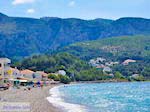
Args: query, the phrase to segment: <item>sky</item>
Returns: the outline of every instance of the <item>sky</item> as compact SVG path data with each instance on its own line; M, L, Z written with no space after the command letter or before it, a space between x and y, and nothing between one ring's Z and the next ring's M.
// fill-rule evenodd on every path
M123 17L137 17L150 18L150 0L0 0L0 12L5 14L9 16L20 17L31 17L35 18L46 17L52 17L71 18L92 19L98 18L113 19L117 19Z

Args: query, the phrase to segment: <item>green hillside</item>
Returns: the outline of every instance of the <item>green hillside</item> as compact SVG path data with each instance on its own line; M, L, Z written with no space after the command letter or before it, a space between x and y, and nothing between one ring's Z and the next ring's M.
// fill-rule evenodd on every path
M95 41L90 41L73 44L58 51L51 55L43 55L35 56L25 59L22 61L16 64L15 65L20 68L23 69L27 68L33 70L39 70L49 72L56 72L61 69L66 70L69 76L71 75L69 74L75 74L76 81L77 80L96 80L107 79L109 78L109 74L121 74L121 76L116 75L117 77L122 78L129 78L135 74L139 74L140 78L135 80L143 80L143 75L146 79L150 79L150 36L144 36L140 35L142 36L128 36L120 37L108 38ZM97 58L100 57L106 59L106 61L102 63L105 67L109 67L112 69L111 72L103 72L101 71L105 69L97 69L93 65L93 67L88 64L88 63L91 59L95 59ZM127 65L123 65L123 62L127 59L136 60L136 62L135 63L131 63ZM118 64L111 66L105 64L109 62L118 62Z
M125 58L129 58L138 59L148 58L150 55L150 36L124 36L120 37L116 37L103 39L99 40L83 42L79 43L73 44L62 49L59 50L62 51L68 52L81 58L81 59L88 60L92 58L94 58L100 56L105 57L109 59L116 60L121 60Z
M150 78L150 36L144 36L140 35L142 36L128 36L120 37L108 38L100 40L94 41L85 42L74 44L71 45L60 50L60 52L67 52L76 56L77 56L82 59L88 61L95 58L100 57L104 58L111 62L112 61L116 61L120 63L121 64L112 67L113 69L113 71L117 71L121 72L124 76L130 76L133 74L141 74L146 77ZM136 63L129 64L128 66L123 66L121 63L127 59L131 59L136 60Z

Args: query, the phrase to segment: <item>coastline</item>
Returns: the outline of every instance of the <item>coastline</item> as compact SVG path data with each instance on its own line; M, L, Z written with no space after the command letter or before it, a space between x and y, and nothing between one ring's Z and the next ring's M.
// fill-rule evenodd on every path
M70 84L64 85L60 84L56 84L48 86L41 88L33 88L30 90L23 90L23 88L19 89L11 89L3 91L0 91L0 102L29 102L31 107L31 112L43 112L44 109L44 112L62 112L64 110L68 110L72 109L70 107L74 108L75 111L80 111L75 109L83 109L85 108L79 105L74 104L70 104L62 100L60 100L60 98L55 90L53 89L63 86L68 86L76 84L81 84L85 83L89 84L96 83L108 83L115 82L113 83L122 82L128 82L126 81L108 81L104 80L106 81L88 81L78 82L74 82ZM53 95L57 95L55 96L53 98ZM71 112L75 112L73 111L68 111ZM52 90L53 92L53 93L51 92ZM58 99L59 97L59 100L56 99ZM61 105L56 105L59 104ZM66 107L68 108L65 108Z
M131 82L127 80L122 80L112 79L110 80L104 80L90 81L83 81L71 82L71 84L76 84L89 83L89 84L92 83L113 83L126 82Z
M53 95L58 93L54 93L57 91L53 91L53 94L50 94L52 93L50 91L61 86L64 86L61 84L53 84L55 85L45 86L43 88L37 87L39 88L33 88L30 90L23 90L23 88L19 89L11 89L3 91L0 91L0 101L1 103L6 102L10 102L14 103L18 102L22 103L23 102L27 102L29 103L31 108L30 109L31 112L43 112L44 109L44 112L61 112L65 110L70 110L72 109L67 107L73 107L75 111L80 111L75 109L83 109L83 107L79 105L74 104L70 104L63 101L61 100L60 102L60 97L58 96L54 97L53 100L54 102L49 101L48 97L49 98L52 98L52 95ZM67 86L75 84L88 83L97 83L97 81L85 81L81 82L74 82L65 86ZM62 105L56 105L60 103ZM59 98L59 100L55 100L58 98Z
M82 84L88 84L86 85L91 84L95 84L93 83L97 84L96 83L98 84L103 83L107 83L114 84L112 83L116 84L114 83L120 83L121 85L124 84L128 83L129 84L138 84L146 82L150 82L150 81L132 81L134 82L126 81L106 81L108 82L104 81L97 81L99 82L95 81L97 82L93 81L84 81L82 82L76 82L66 85L62 85L57 87L55 87L51 89L54 93L55 94L51 94L50 99L51 100L53 101L54 99L54 102L49 102L51 103L55 106L57 107L61 107L59 108L63 111L60 112L87 112L89 108L87 107L89 106L81 105L79 104L81 103L70 103L65 101L65 99L60 99L62 98L58 95L60 94L58 90L58 88L62 86L66 87L68 86ZM54 97L52 97L52 95L57 95ZM56 90L53 91L53 89L54 89L56 88ZM104 90L103 88L102 90ZM51 91L50 93L52 93ZM64 95L66 95L65 93ZM58 91L58 94L57 92ZM127 96L128 98L128 95ZM130 95L129 96L130 98Z
M125 79L120 80L122 79L112 79L110 80L104 80L90 81L82 81L72 82L69 84L82 84L83 83L84 84L85 83L89 84L92 83L90 84L95 83L115 83L128 82L150 82L150 80L138 81L129 81Z
M0 91L0 96L1 100L0 101L1 103L6 102L28 102L30 105L30 111L33 112L61 112L59 109L60 108L55 107L50 103L48 102L47 97L51 96L50 95L49 90L54 87L61 85L59 84L55 84L57 85L52 85L41 88L33 88L30 90L17 89L13 89L2 91Z
M59 90L59 88L64 87L70 86L74 84L67 84L65 85L61 85L54 87L49 90L50 91L50 95L51 96L47 97L47 99L53 106L58 108L61 112L87 112L85 110L87 109L83 106L78 104L69 103L64 101L64 99L62 99L60 94L61 94Z

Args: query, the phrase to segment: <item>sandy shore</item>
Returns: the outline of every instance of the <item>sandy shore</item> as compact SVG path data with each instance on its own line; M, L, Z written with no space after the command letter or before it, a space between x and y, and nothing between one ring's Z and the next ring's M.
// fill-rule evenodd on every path
M50 104L46 98L46 97L50 96L49 92L49 89L53 88L52 87L57 86L58 85L53 85L49 86L41 88L33 88L30 90L25 90L25 91L22 89L13 89L4 91L0 91L0 98L2 98L2 100L0 102L29 102L31 107L31 112L59 112L61 111L52 106L52 104Z

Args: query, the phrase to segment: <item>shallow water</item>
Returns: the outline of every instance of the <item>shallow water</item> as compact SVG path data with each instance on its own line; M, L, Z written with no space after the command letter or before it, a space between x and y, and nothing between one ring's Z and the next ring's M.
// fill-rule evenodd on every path
M73 112L81 111L92 112L150 112L150 82L136 82L132 83L109 83L89 84L79 84L66 86L62 86L56 89L59 91L59 95L58 93L54 94L58 97L57 98L59 97L59 101L56 101L55 104L59 104L56 106L60 105L66 109L66 111ZM64 103L64 104L61 105L61 103ZM60 104L59 102L60 100L61 102Z

